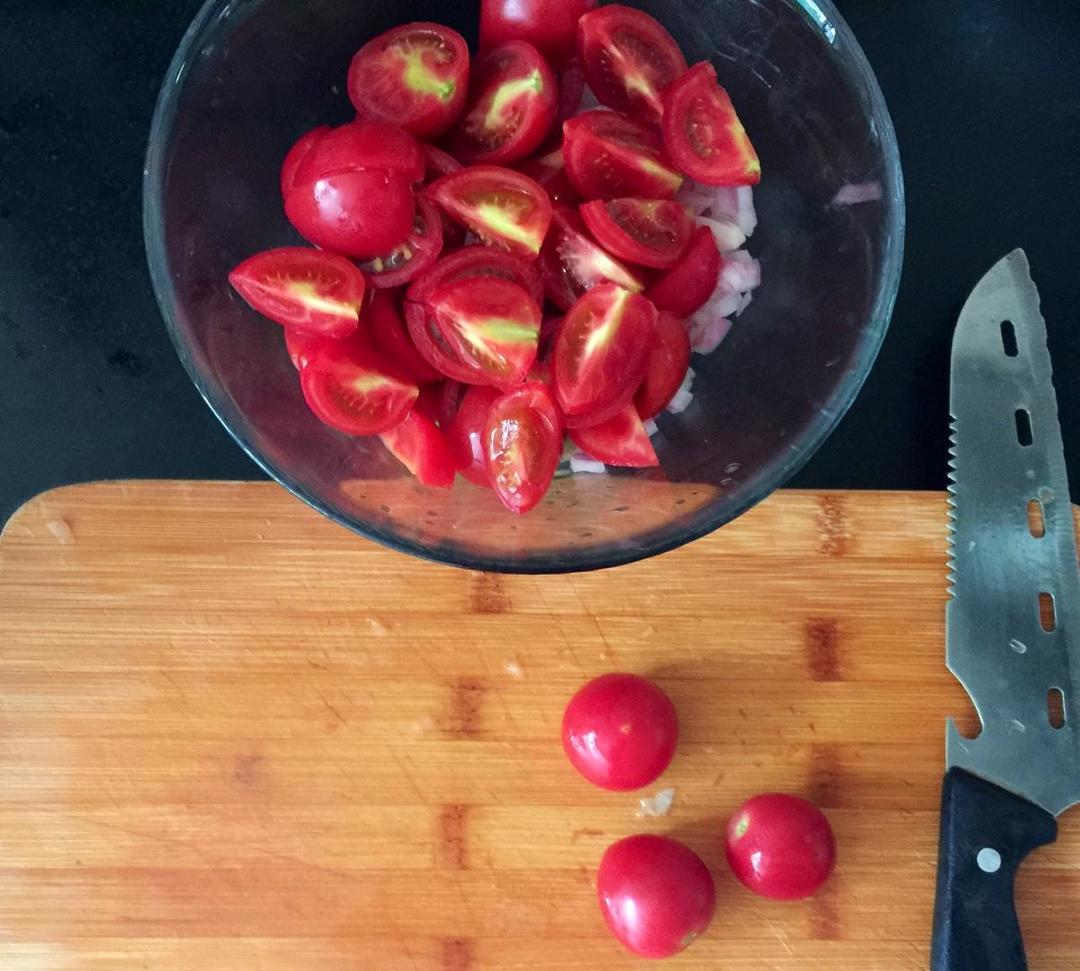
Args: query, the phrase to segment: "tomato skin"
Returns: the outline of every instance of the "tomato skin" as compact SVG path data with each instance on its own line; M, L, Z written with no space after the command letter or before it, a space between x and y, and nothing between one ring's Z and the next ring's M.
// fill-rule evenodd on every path
M433 264L441 253L444 245L443 232L444 228L443 217L431 201L422 195L417 200L412 230L405 241L388 252L362 263L361 268L375 289L389 289L404 285Z
M605 202L598 200L583 204L580 208L582 219L596 241L614 256L638 265L661 269L666 269L676 265L694 230L694 223L687 209L677 202L637 199L617 199Z
M282 166L280 178L280 188L283 199L295 185L297 173L303 161L325 134L331 132L331 127L327 125L322 125L308 132L295 142L287 154Z
M349 261L337 255L299 247L284 247L261 252L247 259L229 273L229 283L252 308L282 326L316 336L340 338L356 331L367 285L362 273Z
M715 912L715 885L706 865L689 847L669 837L652 834L639 834L622 839L608 848L601 860L597 878L597 891L602 914L614 936L633 953L648 958L665 958L680 952L708 928Z
M716 288L722 264L722 258L713 234L708 227L703 226L696 229L678 263L668 271L647 290L646 295L659 309L684 318L690 316L706 303Z
M282 168L282 183L291 175L290 191L300 185L339 173L360 170L373 170L400 173L412 184L424 180L425 161L422 149L415 139L399 126L385 122L356 120L331 129L326 127L308 133L301 138L287 156Z
M368 42L355 55L350 65L347 84L350 99L361 117L383 120L400 125L416 137L425 140L437 138L454 124L465 107L469 80L470 64L467 44L460 34L445 26L426 22L413 22L394 28Z
M534 45L555 66L574 56L578 22L581 15L596 7L598 0L481 0L480 23L480 49L484 50L509 40L522 39Z
M525 41L515 40L494 47L481 56L474 66L470 103L452 138L453 153L463 161L472 163L509 164L524 158L537 149L549 132L558 106L558 90L554 73L537 49Z
M674 195L683 182L683 175L676 170L668 158L661 139L656 131L617 111L595 110L580 114L564 123L564 160L570 182L583 199L612 199L626 197L666 199Z
M492 488L487 468L484 437L488 419L493 404L503 393L493 387L473 386L466 392L458 410L447 429L447 438L461 474L475 485L488 489Z
M634 404L641 419L646 420L654 417L664 410L682 384L690 364L691 346L689 335L682 321L665 310L658 314L654 330L653 342L648 356L645 376L634 397Z
M813 895L827 880L835 865L836 841L829 821L816 806L802 798L781 793L767 793L750 798L731 816L726 828L726 855L732 870L742 884L758 895L774 900L796 900Z
M438 488L451 488L456 476L456 463L444 436L431 419L414 408L399 424L379 436L391 453L423 484Z
M569 437L583 452L607 465L630 468L646 468L659 466L659 461L643 423L633 403L629 403L611 419L596 425L568 429Z
M756 152L737 115L727 92L718 84L716 72L711 63L703 62L696 65L664 93L663 141L680 170L700 183L721 186L757 185L761 178L761 164Z
M480 245L473 245L445 255L412 283L407 292L407 298L410 302L425 303L440 286L464 279L479 279L490 277L512 281L524 287L537 304L542 304L544 292L539 273L535 265L511 254Z
M402 313L399 298L394 294L384 290L375 292L364 318L374 347L420 384L433 382L442 379L442 374L432 367L417 350L408 334Z
M551 133L554 141L553 147L561 148L562 126L564 122L578 113L583 99L586 81L584 69L579 59L575 58L569 61L558 70L556 77L558 92L558 102Z
M326 351L342 346L370 347L371 343L366 332L361 328L342 338L332 338L314 335L290 328L285 328L284 333L286 348L292 364L297 371L301 370L316 357Z
M687 62L678 44L658 21L642 11L612 3L587 14L579 21L578 50L589 85L601 103L650 123L659 123L664 111L662 93L687 71Z
M513 391L500 396L492 403L484 433L484 445L486 464L491 485L504 506L514 513L524 514L536 507L547 492L561 457L562 431L558 410L546 386L542 382L532 381Z
M528 159L518 165L518 170L541 185L547 192L554 208L562 205L576 208L580 201L567 176L562 161L562 153L560 151L551 155Z

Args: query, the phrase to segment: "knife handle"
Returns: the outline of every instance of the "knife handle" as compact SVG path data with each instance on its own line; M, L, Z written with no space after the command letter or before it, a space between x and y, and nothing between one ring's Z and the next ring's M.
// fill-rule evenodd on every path
M1055 817L1040 807L962 769L952 768L943 779L938 868L931 957L931 971L1026 971L1027 965L1014 899L1014 878L1021 862L1031 850L1054 841L1058 832Z

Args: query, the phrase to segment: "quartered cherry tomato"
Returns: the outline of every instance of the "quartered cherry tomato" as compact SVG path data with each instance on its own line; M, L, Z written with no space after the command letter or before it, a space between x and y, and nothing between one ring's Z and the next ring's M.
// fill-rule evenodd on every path
M425 158L422 148L412 136L398 125L380 121L357 120L337 127L317 129L303 136L288 154L282 168L282 184L289 180L285 193L301 184L314 181L336 173L360 170L375 170L400 173L411 183L422 182L425 171Z
M567 704L562 723L562 740L565 753L574 767L590 782L605 789L623 791L638 789L652 783L666 770L674 755L678 737L678 721L674 706L662 689L652 682L635 674L612 673L595 678L582 687Z
M594 8L599 0L481 0L480 23L480 48L484 50L509 40L522 39L534 45L553 64L557 65L574 55L578 21L582 14Z
M565 205L576 207L580 200L566 174L561 148L554 152L527 160L519 164L518 170L541 185L547 192L553 205Z
M603 283L610 282L632 292L640 292L644 287L643 282L628 268L606 252L589 237L577 211L561 206L554 210L551 229L542 249L539 264L545 292L550 300L563 310L568 310L586 292Z
M406 240L385 253L359 264L374 288L381 289L395 288L409 282L438 259L443 247L443 216L429 199L422 196L417 199L412 229Z
M634 405L642 420L655 417L666 407L682 384L690 363L691 345L688 333L681 320L668 312L663 311L658 314L654 328L653 341L648 356L645 376L634 397Z
M660 462L634 403L629 403L613 417L600 424L587 427L571 429L569 435L574 444L585 453L607 465L620 467L641 468L656 467Z
M662 269L674 266L685 249L694 229L694 223L686 207L676 202L645 199L617 199L605 202L598 200L583 204L580 208L581 216L592 235L608 252L619 258L638 265Z
M695 230L688 245L676 265L657 280L648 290L646 295L658 308L684 318L690 316L706 303L716 288L719 278L722 260L714 235L708 227L703 226Z
M524 288L538 305L543 302L543 286L536 265L505 252L484 246L473 245L444 256L433 266L417 278L408 289L408 301L425 303L440 286L465 279L497 278L517 283Z
M262 252L245 260L229 274L230 283L249 305L263 315L288 328L314 335L340 338L356 330L366 290L366 281L358 269L348 260L335 254L299 247L285 247Z
M372 348L339 342L338 346L322 348L301 368L301 387L306 401L315 415L327 425L351 435L372 435L388 431L404 419L411 409L419 393L418 386Z
M425 160L425 184L430 184L442 176L462 170L463 166L450 154L434 146L424 144L423 149ZM465 228L444 213L440 213L442 224L443 246L445 250L455 249L463 245L465 238Z
M657 312L648 300L612 284L603 284L587 292L569 311L554 344L553 354L556 395L569 427L598 424L616 415L631 400L643 377Z
M829 821L819 809L806 800L792 795L769 793L752 797L730 817L726 832L726 856L733 872L747 888L764 897L780 900L799 899L813 895L828 878L835 864L836 842Z
M524 158L535 150L547 136L555 116L558 103L558 92L553 72L537 49L524 41L514 40L494 47L481 56L474 66L469 105L452 138L452 150L461 161L507 164Z
M651 834L639 834L622 839L608 848L601 860L597 877L598 898L603 916L614 936L633 953L650 958L669 957L683 950L707 929L715 912L715 885L706 865L688 846L668 837Z
M637 197L661 199L671 198L681 185L684 178L669 161L658 132L616 111L594 110L579 115L564 124L564 157L568 178L583 199L611 199L625 197Z
M723 186L755 185L761 181L761 166L757 154L736 113L728 93L718 84L716 72L711 63L703 62L696 65L665 92L663 130L664 140L671 157L682 172L700 183Z
M466 392L456 413L446 430L447 437L462 475L475 484L484 488L491 488L487 467L484 443L484 435L492 405L503 393L494 387L472 386Z
M331 126L323 125L312 130L303 135L290 149L283 163L280 175L280 187L283 200L296 183L296 175L301 163L314 146L318 142L328 133L332 131Z
M643 11L612 3L587 14L579 21L578 48L589 85L601 103L651 123L659 123L664 111L661 95L664 91L687 71L687 63L677 43L660 23Z
M476 165L440 178L427 189L432 198L452 217L466 226L486 243L528 259L536 259L551 221L551 204L546 192L539 184L518 172L497 166Z
M354 57L349 70L347 86L350 99L361 117L385 120L401 126L419 138L433 139L447 131L465 108L469 79L469 56L466 41L450 28L434 23L418 22L403 25L382 34L363 46Z
M414 408L400 423L379 437L395 457L423 484L439 488L449 488L453 485L457 470L455 460L443 434L430 419Z
M286 348L292 364L297 371L302 370L313 359L325 351L342 346L355 346L361 349L372 346L369 336L362 327L341 338L333 338L316 335L286 327L284 333Z
M442 375L430 365L416 349L407 331L403 316L399 297L386 291L376 291L364 316L364 320L374 347L420 384L441 380Z
M517 389L501 396L492 404L484 434L484 444L488 473L492 487L504 505L513 512L520 514L528 512L536 506L547 492L561 457L562 445L562 430L558 410L546 386L542 382L532 381Z

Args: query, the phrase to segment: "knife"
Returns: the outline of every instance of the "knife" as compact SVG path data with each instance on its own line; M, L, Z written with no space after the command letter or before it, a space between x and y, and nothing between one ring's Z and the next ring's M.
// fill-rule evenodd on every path
M977 738L965 738L951 720L948 725L932 947L932 971L1019 971L1027 966L1013 895L1014 875L1026 854L1056 838L1056 817L1080 800L1080 577L1071 504L1045 327L1025 253L1018 248L996 264L974 288L960 315L952 347L949 575L950 595L946 615L946 664L970 694L983 726Z

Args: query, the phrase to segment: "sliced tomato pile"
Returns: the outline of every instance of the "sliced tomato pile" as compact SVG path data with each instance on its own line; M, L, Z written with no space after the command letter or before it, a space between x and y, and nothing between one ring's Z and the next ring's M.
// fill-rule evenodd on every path
M458 476L493 492L512 512L525 513L541 502L563 454L565 437L590 457L608 465L647 469L660 463L650 437L651 419L684 398L690 352L687 317L707 317L728 274L714 232L675 198L686 177L706 186L745 187L760 181L760 160L711 64L689 67L677 43L660 23L640 10L594 0L481 0L480 52L472 59L464 37L448 27L428 22L406 23L371 39L358 50L349 68L346 87L357 117L338 127L323 125L300 136L283 161L279 183L286 218L310 247L287 245L254 255L233 269L229 282L250 307L282 325L307 405L321 421L345 435L377 436L411 474L428 487L449 487ZM603 110L579 110L589 90L602 106ZM701 190L691 185L678 196L696 203Z

